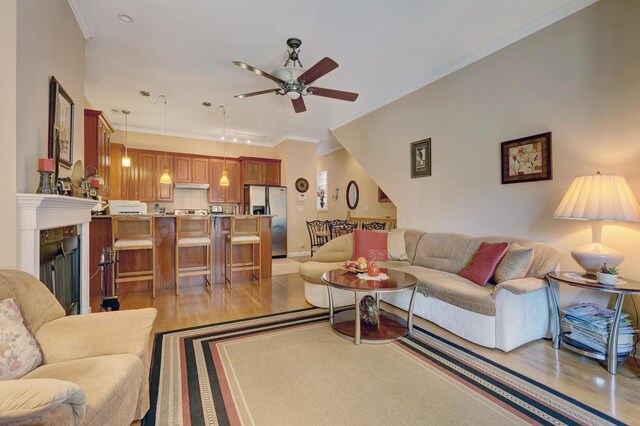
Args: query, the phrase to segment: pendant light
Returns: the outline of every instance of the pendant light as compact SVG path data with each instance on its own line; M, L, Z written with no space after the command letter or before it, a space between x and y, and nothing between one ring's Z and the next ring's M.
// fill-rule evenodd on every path
M172 182L169 172L169 167L167 159L167 103L165 95L159 95L158 100L163 97L164 105L164 139L165 145L164 160L164 164L163 173L160 179L160 184L171 184Z
M219 182L220 186L229 186L230 182L228 176L226 161L226 143L225 139L226 135L226 110L224 106L220 105L218 109L222 108L223 118L223 135L222 139L223 143L223 166L222 175Z
M121 160L122 162L122 167L126 168L131 167L131 160L129 156L128 155L127 147L128 133L128 116L131 112L128 110L121 110L122 113L125 114L125 136L124 141L125 153Z

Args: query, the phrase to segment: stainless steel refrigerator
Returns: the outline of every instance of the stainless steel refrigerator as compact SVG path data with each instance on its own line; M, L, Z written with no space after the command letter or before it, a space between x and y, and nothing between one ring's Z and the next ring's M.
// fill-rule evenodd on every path
M272 258L283 258L287 256L287 188L283 186L274 186L244 185L244 198L245 214L259 214L272 215Z

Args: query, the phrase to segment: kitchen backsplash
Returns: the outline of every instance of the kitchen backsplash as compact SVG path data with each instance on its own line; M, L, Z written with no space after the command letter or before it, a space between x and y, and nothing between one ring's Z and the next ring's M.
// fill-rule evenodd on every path
M208 209L211 204L219 205L222 203L210 203L208 200L208 190L196 189L186 189L174 188L174 202L161 202L157 203L160 207L164 207L168 213L172 212L176 209ZM238 204L224 204L224 210L222 211L232 210L233 206L238 206ZM153 208L156 203L150 202L148 204L148 212L153 212Z

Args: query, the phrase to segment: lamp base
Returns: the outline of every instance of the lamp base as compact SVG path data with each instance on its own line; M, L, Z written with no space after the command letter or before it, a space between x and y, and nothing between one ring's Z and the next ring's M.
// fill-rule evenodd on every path
M624 254L616 250L599 243L591 243L576 248L571 251L571 254L574 260L585 270L587 274L595 276L600 267L606 263L608 267L617 267L624 259Z

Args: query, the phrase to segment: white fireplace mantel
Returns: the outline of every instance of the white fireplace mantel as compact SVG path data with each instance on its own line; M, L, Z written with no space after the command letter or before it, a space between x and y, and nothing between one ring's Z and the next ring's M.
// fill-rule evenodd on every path
M17 200L20 235L19 236L19 248L18 265L20 270L30 273L39 279L40 259L40 230L74 225L78 225L78 232L80 236L80 313L90 313L89 296L89 223L91 219L91 211L99 202L94 200L57 195L45 194L17 193Z

